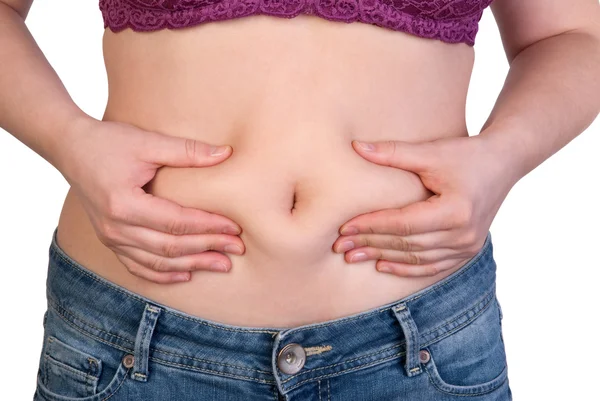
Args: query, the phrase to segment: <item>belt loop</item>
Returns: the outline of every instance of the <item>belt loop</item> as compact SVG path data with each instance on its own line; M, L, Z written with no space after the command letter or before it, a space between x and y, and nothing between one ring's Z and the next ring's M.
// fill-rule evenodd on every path
M146 303L146 305L138 328L134 348L134 365L131 374L131 378L138 381L146 382L148 377L148 365L150 344L152 335L159 315L161 311L159 307Z
M406 345L406 363L405 367L407 375L410 377L420 374L422 371L419 356L420 347L418 330L407 306L404 302L393 307L392 308L396 318L399 322L404 333Z

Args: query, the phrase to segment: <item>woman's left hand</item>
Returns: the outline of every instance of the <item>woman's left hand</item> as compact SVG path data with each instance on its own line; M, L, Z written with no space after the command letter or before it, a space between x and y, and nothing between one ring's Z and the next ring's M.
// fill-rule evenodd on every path
M427 142L413 143L398 141L373 142L373 151L364 150L355 140L351 145L366 160L379 164L411 171L417 174L425 187L435 194L429 198L398 209L386 209L360 215L349 220L341 227L340 236L333 245L333 251L341 253L346 251L345 260L351 262L366 260L377 260L375 268L400 276L432 276L463 263L474 256L482 247L494 217L511 189L518 180L498 155L491 148L487 137L480 136L444 138ZM363 252L363 258L355 257Z

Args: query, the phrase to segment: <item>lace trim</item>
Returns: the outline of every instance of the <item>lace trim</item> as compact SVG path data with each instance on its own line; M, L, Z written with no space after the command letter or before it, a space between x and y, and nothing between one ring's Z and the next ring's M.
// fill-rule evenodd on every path
M415 0L99 0L99 7L103 16L104 28L109 27L114 33L130 27L133 31L150 31L162 29L177 29L212 21L225 20L260 14L284 18L293 18L301 14L315 15L332 21L351 23L361 22L408 33L421 37L441 40L450 43L465 43L473 47L478 29L478 25L484 10L493 0L433 0L426 2Z

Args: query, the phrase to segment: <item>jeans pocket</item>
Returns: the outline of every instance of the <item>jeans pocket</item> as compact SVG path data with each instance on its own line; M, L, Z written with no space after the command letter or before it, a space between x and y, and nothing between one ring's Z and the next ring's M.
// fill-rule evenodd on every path
M41 369L43 383L47 389L70 397L84 397L92 395L96 393L98 382L102 369L102 361L98 358L71 346L60 340L56 337L51 335L46 338L45 348Z
M498 305L494 296L477 317L473 319L465 326L457 328L452 334L424 348L429 352L430 357L425 367L431 383L436 390L446 394L475 396L491 392L502 386L507 379L507 365L504 344L502 340L502 331L500 323Z
M99 342L69 326L57 313L49 309L47 313L43 345L37 377L36 396L43 400L50 401L98 401L103 400L115 394L125 383L129 369L121 361L128 353Z

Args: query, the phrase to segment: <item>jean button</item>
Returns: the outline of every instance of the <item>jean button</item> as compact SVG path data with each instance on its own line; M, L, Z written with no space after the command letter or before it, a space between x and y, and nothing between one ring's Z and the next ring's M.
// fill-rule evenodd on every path
M134 356L130 354L128 354L123 357L122 362L125 367L128 368L128 369L133 367L134 365Z
M430 353L426 350L421 350L419 353L419 359L422 364L425 364L429 362L430 358Z
M306 358L306 354L304 348L300 345L295 343L291 343L283 347L279 353L277 362L279 369L283 372L287 374L294 374L301 370L304 365Z

